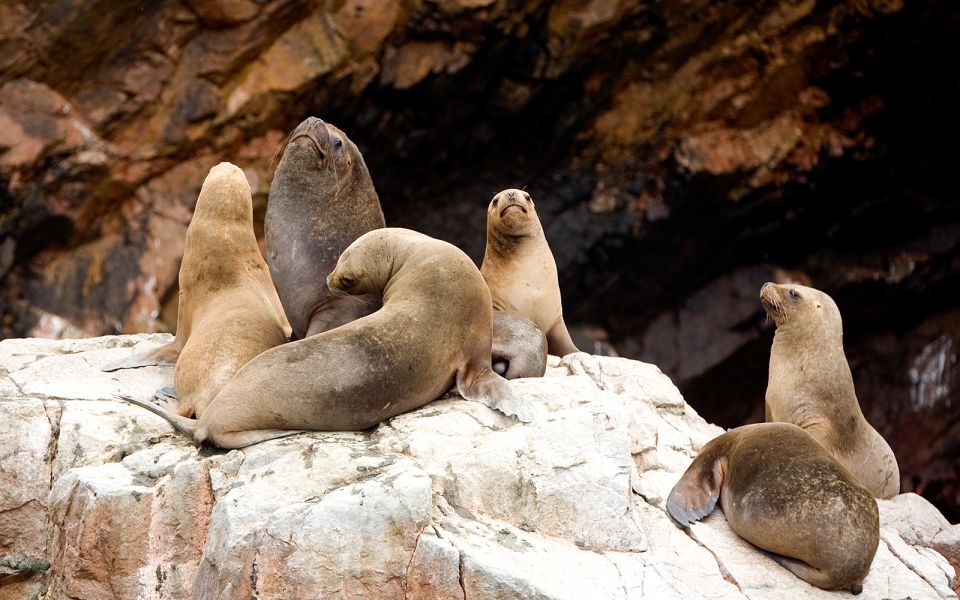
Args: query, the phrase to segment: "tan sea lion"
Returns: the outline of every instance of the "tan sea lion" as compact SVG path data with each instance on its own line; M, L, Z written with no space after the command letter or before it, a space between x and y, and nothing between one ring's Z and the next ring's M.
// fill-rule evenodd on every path
M235 372L253 357L285 341L289 327L254 234L251 191L243 170L232 164L224 162L212 168L204 181L186 235L184 254L179 273L179 296L177 329L174 341L144 356L127 359L126 366L136 362L155 364L152 360L165 356L174 358L176 365L174 376L178 414L185 416L199 416Z
M891 498L899 493L900 481L898 464L890 447L878 432L864 418L856 396L852 376L843 349L841 316L838 307L828 295L814 288L798 285L766 283L761 290L761 304L777 326L772 345L765 402L765 421L793 423L806 430L869 490L878 498Z
M455 384L461 396L513 414L525 412L506 381L490 369L492 307L488 290L475 265L462 251L447 243L410 230L391 228L374 230L360 237L345 250L326 282L337 293L369 294L382 299L381 310L332 330L268 350L245 365L223 389L197 421L179 417L143 400L127 399L165 418L197 442L207 441L222 448L238 448L305 430L362 430L434 400Z
M522 190L507 189L494 196L487 209L487 243L481 271L489 287L495 310L518 315L532 320L546 335L549 353L562 356L577 351L563 320L561 299L556 264L546 239L530 195Z
M363 158L355 144L339 129L314 117L305 120L289 134L281 149L282 156L272 180L265 217L266 259L295 338L301 339L333 328L375 311L380 306L374 296L345 296L333 294L327 287L326 279L344 249L362 234L385 225L377 194Z
M827 590L845 588L856 594L860 593L879 544L879 511L873 496L815 440L804 430L787 423L760 423L735 428L708 442L669 494L666 504L669 514L684 527L710 513L719 501L730 527L747 541L774 554L772 558L804 581Z

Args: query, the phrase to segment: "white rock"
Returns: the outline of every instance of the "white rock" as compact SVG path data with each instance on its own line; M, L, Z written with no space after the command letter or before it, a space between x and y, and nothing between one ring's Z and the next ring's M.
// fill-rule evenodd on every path
M0 342L0 442L6 453L0 464L0 552L47 558L53 565L47 574L26 579L31 588L1 588L0 600L48 591L46 597L175 599L186 598L363 598L460 599L465 598L817 598L837 597L802 582L732 532L719 510L687 531L677 527L662 509L664 498L704 443L723 431L704 422L683 400L675 386L653 365L580 353L550 360L547 377L510 382L521 399L539 417L526 424L454 395L398 417L370 432L301 434L230 452L195 448L160 418L117 400L120 393L145 397L172 379L172 369L154 367L103 374L102 364L168 341L170 336L153 335L63 341L7 340ZM882 541L861 598L954 598L954 569L940 553L958 559L960 532L919 496L905 495L881 503Z

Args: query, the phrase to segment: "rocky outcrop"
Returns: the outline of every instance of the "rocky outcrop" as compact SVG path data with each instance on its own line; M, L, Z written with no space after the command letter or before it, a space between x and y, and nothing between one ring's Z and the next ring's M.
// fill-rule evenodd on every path
M168 335L139 335L66 341L6 340L0 343L1 446L7 449L0 469L0 553L41 566L0 580L0 598L126 599L131 598L557 598L833 598L801 581L731 532L720 510L685 531L675 526L664 510L664 498L703 443L722 431L702 420L684 401L676 387L653 364L579 354L552 360L546 378L516 380L510 384L539 415L526 425L453 395L391 420L366 433L304 433L230 452L194 447L160 418L116 399L122 393L145 397L172 377L170 368L153 367L103 374L100 364L169 340ZM923 498L907 494L880 503L882 540L861 598L955 598L960 526L950 524Z
M242 166L250 181L261 220L272 173L272 158L283 135L309 114L343 126L367 158L389 224L411 227L457 244L478 260L483 250L483 208L496 190L523 186L532 193L558 262L567 322L586 333L581 348L607 339L620 354L660 364L707 419L731 427L760 415L770 335L755 295L761 282L796 277L832 294L846 317L847 345L865 412L891 444L903 467L903 488L920 492L960 519L960 414L959 328L954 290L960 285L960 221L957 194L960 77L953 56L960 55L960 4L925 0L809 0L642 2L619 0L399 0L395 1L187 0L150 2L65 0L56 2L3 2L0 15L0 335L61 337L174 330L177 275L186 225L206 169L224 159Z

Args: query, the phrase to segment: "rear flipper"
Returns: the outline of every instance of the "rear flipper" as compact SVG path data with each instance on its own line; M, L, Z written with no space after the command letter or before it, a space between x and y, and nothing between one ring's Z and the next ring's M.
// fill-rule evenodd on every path
M726 468L726 458L710 450L710 443L704 448L670 492L666 502L667 512L684 528L712 512L718 501Z
M119 395L120 398L141 407L166 420L179 432L189 437L197 444L203 440L198 440L196 434L198 420L184 417L169 411L151 402L125 395Z
M178 343L174 341L165 345L150 351L142 353L133 354L127 357L109 363L100 368L103 372L110 372L123 369L137 368L149 366L174 366L178 358L180 350Z
M815 568L805 562L793 558L771 553L767 554L785 568L790 571L799 578L819 588L827 590L833 590L842 588L847 589L856 595L861 593L863 588L862 581L863 580L851 583L838 580L830 574L821 569Z
M120 398L145 409L168 421L176 430L192 439L197 446L205 441L221 448L230 449L242 448L265 441L289 436L305 432L303 430L256 430L233 432L223 432L214 424L201 424L198 420L180 416L150 402L121 394Z
M494 370L508 380L524 377L541 377L545 373L547 358L547 343L546 336L530 319L517 315L494 310L492 318L492 361Z
M508 416L515 416L520 422L532 422L537 414L532 405L526 403L514 393L505 379L498 375L489 367L471 371L466 365L458 371L456 381L458 393L465 399L479 402Z

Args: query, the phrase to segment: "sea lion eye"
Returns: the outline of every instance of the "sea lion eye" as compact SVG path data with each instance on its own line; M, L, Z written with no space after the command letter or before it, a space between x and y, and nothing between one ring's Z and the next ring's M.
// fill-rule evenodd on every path
M526 201L530 202L531 201L531 197L528 193L524 192L524 196L526 200Z
M336 139L335 142L335 148L339 150L342 149L343 144L342 140L338 139Z
M495 197L492 201L492 205L494 208L497 207L498 203L498 197Z
M798 300L801 298L801 294L792 288L789 292L789 296L794 300Z
M345 276L341 276L339 282L341 289L347 290L352 287L354 282L352 278Z

